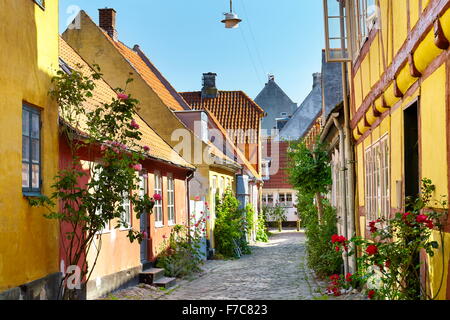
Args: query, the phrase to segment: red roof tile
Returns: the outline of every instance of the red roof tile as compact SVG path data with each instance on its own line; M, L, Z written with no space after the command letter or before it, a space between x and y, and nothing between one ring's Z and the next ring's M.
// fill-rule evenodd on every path
M201 92L181 92L180 94L184 99L193 109L200 110L206 110L215 116L221 125L227 130L236 130L241 129L245 131L248 130L254 130L257 135L260 129L260 120L264 115L264 110L242 91L218 91L218 96L215 98L203 98L202 100ZM251 134L251 139L258 138L252 135ZM237 142L243 142L240 138Z

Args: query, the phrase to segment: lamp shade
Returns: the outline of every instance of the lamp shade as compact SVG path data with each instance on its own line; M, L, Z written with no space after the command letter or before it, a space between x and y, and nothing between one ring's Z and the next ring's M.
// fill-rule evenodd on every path
M221 22L225 24L225 28L237 28L239 23L242 21L242 20L238 18L238 17L235 13L229 12L231 13L225 13L225 19L221 21Z

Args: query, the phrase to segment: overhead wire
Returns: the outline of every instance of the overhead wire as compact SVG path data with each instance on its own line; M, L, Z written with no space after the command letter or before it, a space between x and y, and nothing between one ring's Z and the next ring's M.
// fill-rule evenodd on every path
M257 57L262 68L263 74L266 74L267 68L266 70L265 65L261 56L256 39L256 38L253 31L252 24L250 20L250 16L248 15L244 0L241 0L242 6L244 10L245 17L248 22L249 29L255 46L255 50L257 54Z

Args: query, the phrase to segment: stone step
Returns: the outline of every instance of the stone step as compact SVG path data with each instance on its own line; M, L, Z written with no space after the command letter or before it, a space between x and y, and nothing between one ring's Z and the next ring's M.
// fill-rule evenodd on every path
M166 289L172 287L176 285L176 278L168 277L163 277L159 279L155 281L154 281L152 285L154 286L166 288Z
M164 277L164 269L156 268L150 268L139 273L139 282L151 285L156 281Z

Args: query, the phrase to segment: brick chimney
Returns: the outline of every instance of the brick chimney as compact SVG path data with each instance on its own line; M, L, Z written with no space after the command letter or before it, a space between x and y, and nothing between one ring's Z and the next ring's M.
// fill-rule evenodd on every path
M114 9L110 8L105 8L103 9L99 9L99 26L115 41L119 40L118 39L118 35L116 29L116 12Z
M313 76L313 88L314 88L319 85L321 85L322 78L322 74L320 73L314 73Z
M209 72L210 73L204 73L203 76L203 85L201 93L202 93L202 98L216 98L218 94L218 90L216 86L216 78L217 74Z

